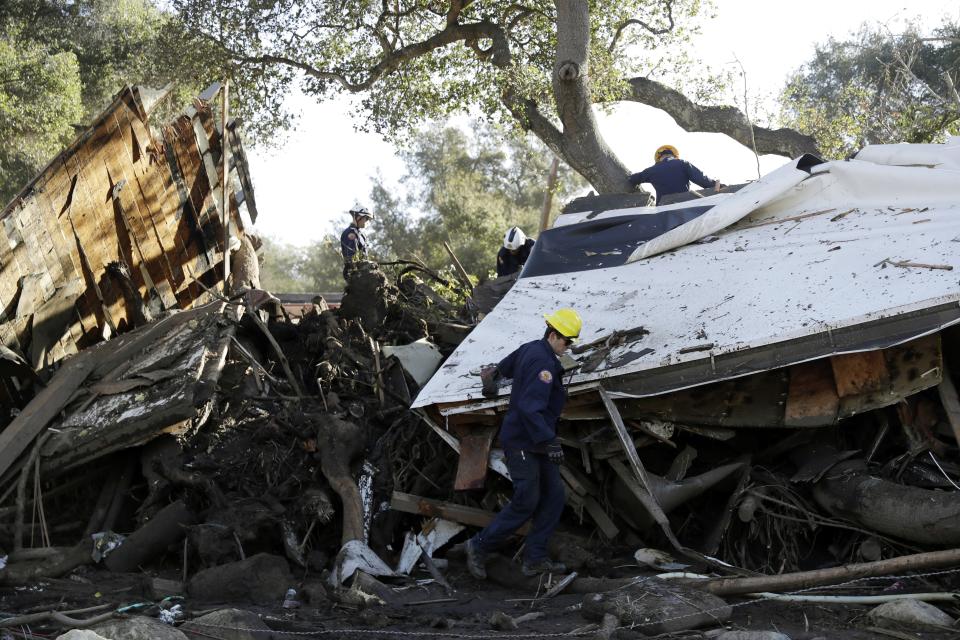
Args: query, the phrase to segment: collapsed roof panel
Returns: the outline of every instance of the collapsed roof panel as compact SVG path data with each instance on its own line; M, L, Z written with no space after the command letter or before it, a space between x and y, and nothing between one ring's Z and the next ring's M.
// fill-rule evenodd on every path
M721 194L696 202L712 209L640 245L629 258L615 257L614 266L580 270L577 255L567 261L575 267L562 274L524 276L454 353L418 396L415 406L481 400L478 369L507 355L516 345L542 336L543 315L560 306L575 307L585 319L579 361L588 363L571 377L571 390L603 380L603 386L630 396L649 396L790 365L838 353L877 349L905 342L960 321L954 239L960 236L960 174L948 165L958 146L938 145L943 161L937 161L932 145L922 166L897 166L897 153L885 150L882 164L860 160L799 165L797 161L734 194ZM562 232L574 238L578 226L634 215L637 219L691 206L685 203L667 207L568 214ZM578 241L562 249L556 242L543 247L555 253L591 251Z
M0 297L5 311L0 328L3 343L28 355L37 370L127 327L136 326L162 309L187 308L208 295L202 286L213 287L222 277L222 171L220 135L209 103L199 99L159 133L151 130L139 87L125 87L86 132L61 153L0 213ZM230 214L234 229L243 231L237 202L252 202L252 195L238 192L241 181L231 176ZM239 137L233 135L232 148L239 148Z

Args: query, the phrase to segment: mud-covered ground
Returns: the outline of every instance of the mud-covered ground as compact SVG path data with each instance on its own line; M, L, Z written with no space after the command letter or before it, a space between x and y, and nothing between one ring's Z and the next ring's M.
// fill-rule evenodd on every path
M169 598L163 607L179 604L183 614L177 624L218 609L237 608L256 614L272 631L241 637L309 637L310 632L320 632L317 637L352 638L389 637L556 637L560 635L603 638L597 621L586 618L582 604L587 595L563 593L550 599L539 598L537 591L514 589L472 578L458 561L450 561L446 575L454 591L448 594L424 572L402 582L393 582L390 604L348 602L352 598L331 593L315 576L297 584L299 608L283 609L283 594L278 594L275 605L254 605L247 602L222 602L202 601L192 598ZM872 605L839 605L787 603L728 598L733 614L730 620L672 633L649 636L635 629L620 626L609 638L669 637L674 638L710 638L726 630L746 630L782 633L794 640L845 638L862 639L888 637L932 639L958 638L958 631L926 631L909 627L890 636L873 629L867 615ZM113 609L127 607L126 616L140 615L158 618L158 599L148 586L151 577L144 574L115 574L93 569L77 571L66 578L46 580L33 586L0 589L0 610L4 616L50 610L69 610L108 604ZM54 638L66 629L42 624L12 630L10 637ZM236 638L228 628L205 627L201 632L188 632L187 637ZM515 619L529 613L543 613L511 630L504 617ZM642 584L631 590L641 603L645 594ZM877 586L863 593L874 593L883 587Z

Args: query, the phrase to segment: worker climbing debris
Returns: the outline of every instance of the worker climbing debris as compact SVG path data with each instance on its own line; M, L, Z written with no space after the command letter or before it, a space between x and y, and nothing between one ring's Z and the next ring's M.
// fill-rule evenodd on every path
M498 252L496 262L497 277L501 277L516 273L522 269L529 257L535 241L526 237L523 231L518 226L512 226L505 234L502 246Z
M719 180L708 178L702 171L692 164L680 158L679 151L672 145L662 145L655 152L654 156L655 164L638 173L631 174L628 179L631 185L637 186L643 183L650 183L656 191L656 204L660 205L666 196L675 194L688 192L691 181L704 189L711 188L719 192L723 187Z
M559 573L567 570L563 563L549 560L547 549L548 541L559 522L564 505L564 489L559 470L564 454L558 439L556 426L566 399L566 392L562 383L563 369L558 359L579 336L582 324L580 316L572 309L562 308L544 317L547 326L542 339L524 344L491 369L482 372L484 396L497 397L496 382L500 377L513 380L509 409L502 424L500 436L514 489L513 497L492 523L467 542L468 569L476 578L485 578L485 555L500 546L532 517L532 526L526 538L522 571L527 577L542 573Z
M534 262L479 323L469 281L458 286L421 265L357 262L342 300L310 294L296 315L256 284L259 262L237 207L255 214L250 176L221 180L211 150L222 148L206 95L186 116L193 126L148 127L149 94L127 87L97 121L2 212L5 259L0 441L0 630L4 637L59 638L314 636L489 637L491 627L537 637L867 638L921 633L925 639L955 638L960 557L957 361L960 304L949 237L959 236L959 143L867 147L852 163L799 158L725 199L723 209L641 212L607 197L563 214L562 225L538 238L550 256L533 276ZM245 185L229 195L231 224L244 257L219 274L224 249L213 184ZM366 249L360 231L370 212L355 208L351 259ZM140 183L109 188L115 169ZM131 131L138 144L169 153L130 154ZM507 402L497 378L512 381ZM526 246L517 228L509 244Z
M353 220L341 234L340 243L344 264L343 275L346 280L348 273L355 263L367 260L367 252L368 246L363 230L374 217L365 207L356 207L348 212Z

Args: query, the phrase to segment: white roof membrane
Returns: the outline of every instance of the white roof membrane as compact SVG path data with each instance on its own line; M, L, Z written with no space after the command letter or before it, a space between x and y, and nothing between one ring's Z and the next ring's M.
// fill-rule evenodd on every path
M649 334L639 332L601 358L584 352L579 358L592 364L571 376L573 385L615 377L652 375L696 365L708 373L695 379L676 375L656 389L656 393L777 367L839 351L879 347L954 322L960 315L960 215L960 172L955 161L958 145L894 145L879 149L867 148L858 158L876 157L882 164L861 159L822 163L805 172L789 164L738 192L695 201L716 206L699 217L642 244L627 263L626 256L610 256L611 266L522 278L495 309L482 321L424 387L413 406L480 400L479 366L499 361L522 343L543 336L543 314L565 305L578 310L584 321L581 344L642 326ZM677 206L652 209L629 209L582 215L579 220L657 213ZM792 342L820 336L804 349L794 348ZM725 358L738 364L729 370L718 366ZM763 348L776 355L758 357Z

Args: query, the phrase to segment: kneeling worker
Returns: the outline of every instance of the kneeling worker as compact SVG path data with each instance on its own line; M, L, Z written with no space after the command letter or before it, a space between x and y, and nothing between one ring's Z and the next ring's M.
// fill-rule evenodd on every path
M685 193L689 191L690 181L705 189L711 187L718 191L724 186L717 180L713 180L704 175L702 171L690 163L679 158L679 153L676 148L671 145L663 145L655 151L655 164L638 173L633 174L628 177L630 184L636 186L642 183L650 183L656 191L656 204L660 205L664 196L677 193Z
M367 242L362 230L373 216L364 206L350 210L353 221L341 234L341 251L344 262L343 276L345 280L352 262L367 260Z
M528 576L544 573L562 573L567 569L562 563L550 561L546 545L559 522L565 501L565 492L559 470L564 455L555 430L566 399L566 391L562 383L563 370L558 358L580 334L582 320L574 309L562 308L544 317L547 325L543 338L520 346L497 365L481 372L485 397L497 397L496 380L501 377L513 379L509 407L501 428L500 437L514 490L511 500L490 524L467 542L467 563L469 572L478 579L486 578L485 559L487 554L501 545L527 521L533 519L525 544L522 571Z
M533 239L528 239L519 227L514 226L507 231L504 237L503 245L497 255L497 276L499 277L512 274L520 270L526 262L535 243Z

